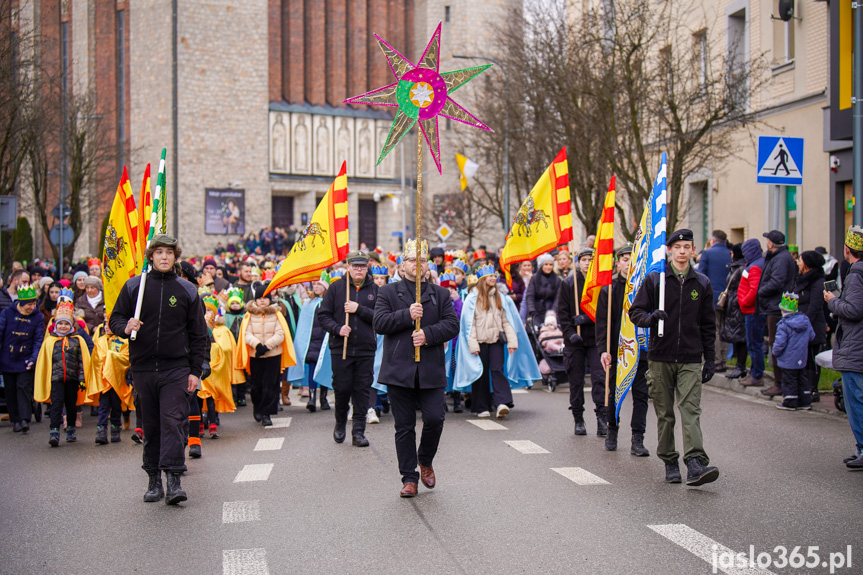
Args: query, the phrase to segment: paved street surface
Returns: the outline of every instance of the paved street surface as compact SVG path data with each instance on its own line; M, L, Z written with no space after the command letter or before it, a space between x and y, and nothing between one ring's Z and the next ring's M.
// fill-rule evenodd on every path
M719 571L735 575L755 573L829 573L827 553L853 551L851 568L835 568L836 573L863 573L862 473L849 473L840 461L852 451L852 437L846 420L819 414L781 412L768 405L705 387L702 423L707 451L722 473L718 482L699 488L664 484L664 468L656 456L656 426L651 404L645 443L652 457L630 456L627 401L618 452L606 452L590 417L587 437L573 437L566 387L552 394L538 388L515 396L516 409L500 426L449 413L435 466L438 487L411 500L400 499L391 414L366 431L372 447L363 449L332 442L333 411L310 414L297 397L268 430L253 421L250 406L222 417L221 439L203 441L204 458L189 463L183 484L191 499L179 507L142 503L147 477L140 468L141 450L124 430L122 444L95 446L95 419L86 414L78 443L49 448L46 422L34 425L29 435L13 434L7 421L0 425L0 571L4 574L220 574L241 575L323 573L610 574L711 574L713 549L756 554L785 548L817 546L821 564L817 568L729 567Z

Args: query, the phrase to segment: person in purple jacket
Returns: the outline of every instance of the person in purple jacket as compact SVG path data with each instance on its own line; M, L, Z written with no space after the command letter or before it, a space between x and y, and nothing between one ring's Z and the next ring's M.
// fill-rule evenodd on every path
M35 287L24 284L17 287L17 300L11 305L0 312L0 341L2 348L0 355L0 369L2 373L8 413L13 424L13 432L27 432L32 417L34 386L34 369L44 337L45 325L42 313L37 309L38 300Z
M798 311L798 295L790 292L784 292L779 306L782 316L778 323L772 352L783 371L782 389L783 403L775 405L778 409L791 411L811 409L812 395L806 376L809 343L816 337L808 316Z

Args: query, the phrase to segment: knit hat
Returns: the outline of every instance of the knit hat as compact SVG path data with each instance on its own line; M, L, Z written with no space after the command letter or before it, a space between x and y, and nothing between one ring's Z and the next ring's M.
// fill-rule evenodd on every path
M851 225L848 229L845 240L845 245L849 248L856 251L863 251L863 227Z
M553 263L554 261L553 257L548 253L540 255L537 259L537 267L540 268L547 263Z
M71 284L69 280L64 278L62 279L60 279L58 283L63 287L68 289Z
M73 279L72 284L76 284L79 278L85 278L89 277L89 273L82 271L78 271L73 275Z
M214 266L212 267L217 267L217 263L216 263L215 259L210 257L204 260L202 267L206 267L209 265Z
M102 280L98 277L94 276L88 276L85 280L85 287L92 287L90 286L97 287L101 291L103 288Z
M254 299L259 299L265 297L265 293L268 286L270 282L261 282L257 281L252 283L252 290Z
M37 296L35 287L29 284L21 284L17 289L17 299L19 303L24 304L37 300Z
M807 268L814 269L821 268L825 262L825 258L821 254L816 251L804 251L800 256Z
M798 303L799 297L796 293L788 292L784 292L779 306L780 310L791 313L794 313L798 311Z
M55 324L63 321L68 322L73 328L75 324L74 305L69 301L60 301L55 308L54 318Z
M54 282L53 278L49 276L44 276L39 280L38 285L40 289L40 290L44 290L46 287Z

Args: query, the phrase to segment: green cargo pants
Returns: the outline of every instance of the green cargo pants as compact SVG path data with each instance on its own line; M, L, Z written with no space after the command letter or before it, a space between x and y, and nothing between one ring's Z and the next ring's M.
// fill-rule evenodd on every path
M684 462L696 456L702 458L707 466L709 460L703 448L703 438L700 426L701 409L700 404L702 387L701 378L702 365L698 363L680 363L648 361L649 368L646 377L650 396L653 401L658 423L658 441L657 456L665 462L677 462L679 455L675 448L675 415L674 411L675 393L682 423L682 431L684 447Z

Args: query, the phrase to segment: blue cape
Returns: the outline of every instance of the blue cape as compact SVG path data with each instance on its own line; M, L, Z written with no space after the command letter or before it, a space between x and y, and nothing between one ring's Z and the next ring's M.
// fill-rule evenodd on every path
M306 385L309 368L305 362L305 358L309 348L312 329L316 311L322 302L322 298L316 298L307 302L302 308L299 317L296 334L293 340L295 353L297 360L296 365L289 367L287 371L287 380L296 388Z
M507 318L517 335L518 349L511 355L506 347L504 353L504 373L513 389L532 386L535 381L541 380L542 377L525 330L520 320L515 304L508 297L504 297L498 292L497 297L501 299ZM477 298L477 294L474 290L468 296L464 303L460 321L461 325L456 348L457 363L455 374L454 389L459 390L469 389L473 383L481 377L483 369L480 357L470 353L468 341L473 321Z
M332 369L330 348L328 344L329 334L326 334L323 341L322 346L314 372L314 380L320 385L332 389ZM373 381L372 387L385 394L387 390L386 386L377 383L377 380L382 360L383 346L383 335L377 335L377 346L374 361Z

